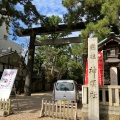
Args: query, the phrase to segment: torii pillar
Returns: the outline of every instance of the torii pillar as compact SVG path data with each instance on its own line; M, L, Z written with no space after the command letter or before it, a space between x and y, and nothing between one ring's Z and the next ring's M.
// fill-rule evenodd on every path
M31 94L31 87L32 77L33 69L34 57L35 47L34 42L35 44L36 34L33 32L35 31L31 32L30 37L30 41L28 51L28 58L27 69L27 73L25 81L24 90L25 97L26 96L30 96Z

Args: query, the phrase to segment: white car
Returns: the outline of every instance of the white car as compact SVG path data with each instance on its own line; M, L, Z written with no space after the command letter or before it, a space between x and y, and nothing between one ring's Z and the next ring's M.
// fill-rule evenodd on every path
M79 91L78 90L76 81L72 80L57 80L56 84L55 82L54 85L53 94L53 98L54 102L58 103L58 104L62 103L60 104L73 104L78 102L79 100Z

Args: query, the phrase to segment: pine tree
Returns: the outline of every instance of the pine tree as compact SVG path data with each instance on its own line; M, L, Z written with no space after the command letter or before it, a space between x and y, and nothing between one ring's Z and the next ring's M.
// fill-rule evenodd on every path
M43 16L39 14L39 13L36 8L35 5L32 4L32 0L1 0L0 7L0 25L1 27L4 22L6 24L6 28L9 32L10 25L12 25L13 35L14 36L16 35L16 31L20 28L22 28L21 24L20 26L20 21L24 23L27 27L31 27L34 22L36 25L41 18L42 21L43 17ZM20 9L16 8L19 6L17 5L20 5L22 9L18 8Z
M68 13L64 15L65 21L66 22L69 24L73 23L80 22L84 21L86 25L86 29L82 30L81 35L81 36L86 39L82 39L86 41L83 41L86 43L87 38L91 35L98 37L100 39L104 38L107 34L108 35L111 31L117 33L115 34L120 34L120 1L118 0L83 0L63 0L63 5L68 9Z

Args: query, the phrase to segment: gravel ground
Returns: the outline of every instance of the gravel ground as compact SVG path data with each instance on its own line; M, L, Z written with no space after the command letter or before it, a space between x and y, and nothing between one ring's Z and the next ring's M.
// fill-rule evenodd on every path
M4 117L0 117L0 120L53 120L53 119L53 118L48 117L44 117L40 118L39 117L41 106L41 100L44 99L51 100L52 96L51 92L47 92L49 93L43 93L33 94L30 96L26 96L20 95L15 98L16 97L11 98L11 107L14 113L15 114L11 114L8 116ZM78 109L79 116L81 116L81 104L79 104ZM55 119L54 120L61 120L59 119ZM17 104L18 102L18 106L17 108Z
M26 96L20 95L15 98L16 97L11 98L11 107L14 113L15 114L11 114L8 116L4 117L0 117L0 120L61 120L56 118L53 118L55 119L49 117L45 117L39 118L40 111L41 107L41 103L42 99L49 100L51 100L52 96L52 92L49 92L45 93L39 93L33 94L30 96ZM88 120L87 115L86 113L82 113L82 109L81 111L82 106L81 101L78 105L78 114L79 120ZM100 120L120 120L120 116L116 116L112 115L108 116L100 115ZM82 116L84 116L84 119L82 119ZM18 102L18 106L17 108L17 104Z

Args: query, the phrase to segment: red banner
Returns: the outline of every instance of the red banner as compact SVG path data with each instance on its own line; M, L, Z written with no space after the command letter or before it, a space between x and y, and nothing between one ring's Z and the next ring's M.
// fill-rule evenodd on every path
M85 80L85 84L88 84L88 58L86 61L86 69Z
M103 52L98 52L98 77L99 85L104 85L104 81L103 83L104 79L104 65L103 56ZM85 80L85 84L88 84L88 58L86 61L86 69Z
M103 80L104 82L104 65L103 56L103 52L98 52L98 75L99 85L103 85L104 84Z

